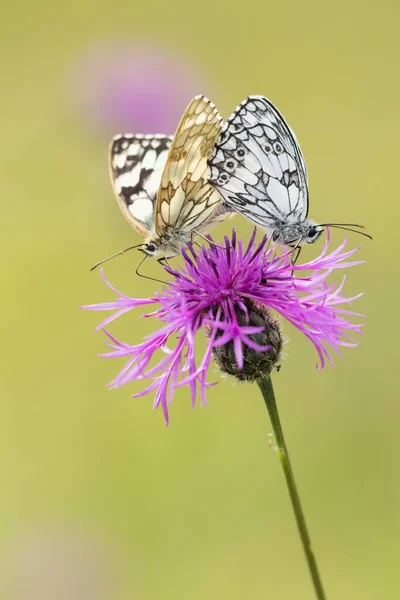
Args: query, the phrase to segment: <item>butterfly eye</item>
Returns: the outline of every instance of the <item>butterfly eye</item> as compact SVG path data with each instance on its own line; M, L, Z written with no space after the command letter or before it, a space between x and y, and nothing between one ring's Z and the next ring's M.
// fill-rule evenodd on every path
M319 227L319 229L315 226L310 226L307 232L307 243L312 243L316 241L320 235L321 235L322 231Z
M225 170L229 173L233 173L235 170L237 166L237 161L232 158L230 158L225 162L224 166Z
M268 154L272 152L272 148L271 144L267 143L264 147L264 151Z
M276 154L279 154L283 152L283 148L281 144L279 142L275 142L273 146L274 150Z
M145 249L149 254L153 254L156 250L156 245L153 243L148 243L147 245L146 243Z

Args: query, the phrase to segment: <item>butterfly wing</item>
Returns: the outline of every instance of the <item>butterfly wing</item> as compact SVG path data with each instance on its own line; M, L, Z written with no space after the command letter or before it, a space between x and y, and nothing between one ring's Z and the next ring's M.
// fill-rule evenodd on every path
M210 170L206 161L211 155L213 147L221 132L222 120L215 106L205 96L197 96L191 101L184 114L171 144L157 197L155 215L155 232L160 236L170 228L182 232L189 232L197 228L202 228L211 218L221 200L219 193L209 184Z
M210 160L211 174L210 181L220 193L225 203L260 225L272 229L277 222L294 223L305 220L308 210L308 190L306 165L296 137L279 112L270 101L261 96L250 96L239 105L225 124Z
M142 135L124 134L115 136L111 143L109 154L110 173L112 185L122 211L128 221L141 235L146 236L153 226L155 205L156 198L172 137L163 135Z

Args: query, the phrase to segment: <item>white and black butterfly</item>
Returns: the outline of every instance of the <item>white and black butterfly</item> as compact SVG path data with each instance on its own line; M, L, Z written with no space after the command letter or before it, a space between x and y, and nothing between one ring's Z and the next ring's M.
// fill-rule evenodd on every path
M236 109L223 127L209 163L211 170L210 182L218 191L227 205L264 228L271 234L272 240L283 245L294 246L315 242L327 224L317 224L307 218L309 204L307 170L304 158L294 133L274 105L263 96L249 96ZM336 227L359 226L352 224L329 224Z
M225 203L271 232L273 240L284 245L296 244L300 241L314 242L319 236L321 232L313 222L307 219L308 207L308 190L306 165L296 137L272 103L262 96L249 96L236 109L227 121L215 146L213 154L209 162L211 169L210 183L219 191Z
M174 136L125 134L114 137L110 147L110 172L113 188L123 213L131 225L146 238L144 244L140 244L144 253L151 257L161 254L175 255L196 235L206 231L214 224L230 216L233 212L223 205L220 195L209 182L210 171L207 162L221 131L222 120L215 106L205 96L197 96L192 100L184 113Z
M121 134L114 137L110 145L109 158L110 175L112 186L119 203L121 209L129 224L133 226L142 236L146 236L153 226L154 222L155 203L169 149L173 138L166 135Z

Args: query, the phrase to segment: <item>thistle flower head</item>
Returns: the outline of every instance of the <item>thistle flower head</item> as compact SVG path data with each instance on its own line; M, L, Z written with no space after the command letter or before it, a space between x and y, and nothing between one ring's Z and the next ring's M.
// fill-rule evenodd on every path
M350 259L357 250L346 250L347 238L339 248L329 252L329 232L322 253L314 260L301 264L292 264L290 251L279 255L268 243L267 235L257 244L254 232L247 245L237 240L235 231L223 246L217 246L210 237L210 246L197 251L192 245L182 251L183 265L175 268L165 267L172 280L152 298L131 298L116 290L103 278L117 296L113 302L85 306L86 309L113 311L99 326L108 338L109 352L103 356L125 358L126 364L109 386L115 388L134 380L149 379L147 387L135 396L155 392L154 407L161 406L168 425L168 407L176 388L184 386L189 387L193 407L198 393L204 404L207 385L207 373L214 354L221 369L242 379L254 380L270 372L280 357L282 342L275 315L280 315L305 335L315 347L319 358L319 369L332 360L332 351L340 353L340 347L355 345L352 338L354 333L361 333L361 326L350 321L352 316L361 316L339 307L356 299L343 297L342 293L345 277L339 286L327 283L332 271L360 264ZM154 304L155 310L144 315L159 322L160 328L146 337L144 341L134 345L118 341L104 328L111 322L129 310ZM200 359L196 358L195 346L196 334L203 329L208 337L205 351Z
M215 345L213 349L213 357L221 372L233 376L240 381L252 382L263 379L274 369L278 370L280 367L279 363L283 343L280 325L267 308L261 304L257 304L246 297L243 301L244 307L235 306L235 314L239 327L250 326L254 328L254 333L248 335L250 341L255 344L242 344L242 361L239 367L236 354L234 338L225 343ZM215 335L217 344L224 334L222 330Z

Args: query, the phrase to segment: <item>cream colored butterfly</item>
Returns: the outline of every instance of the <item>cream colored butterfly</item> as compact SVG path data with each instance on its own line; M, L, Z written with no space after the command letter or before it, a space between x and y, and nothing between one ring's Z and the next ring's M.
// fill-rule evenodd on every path
M233 211L222 204L220 193L209 184L210 169L207 164L221 131L222 119L213 103L203 96L196 96L190 103L182 117L174 137L159 135L120 135L115 137L110 148L110 170L112 184L121 208L128 221L146 239L141 249L149 256L163 255L174 256L197 234L202 234L215 224L231 215Z

